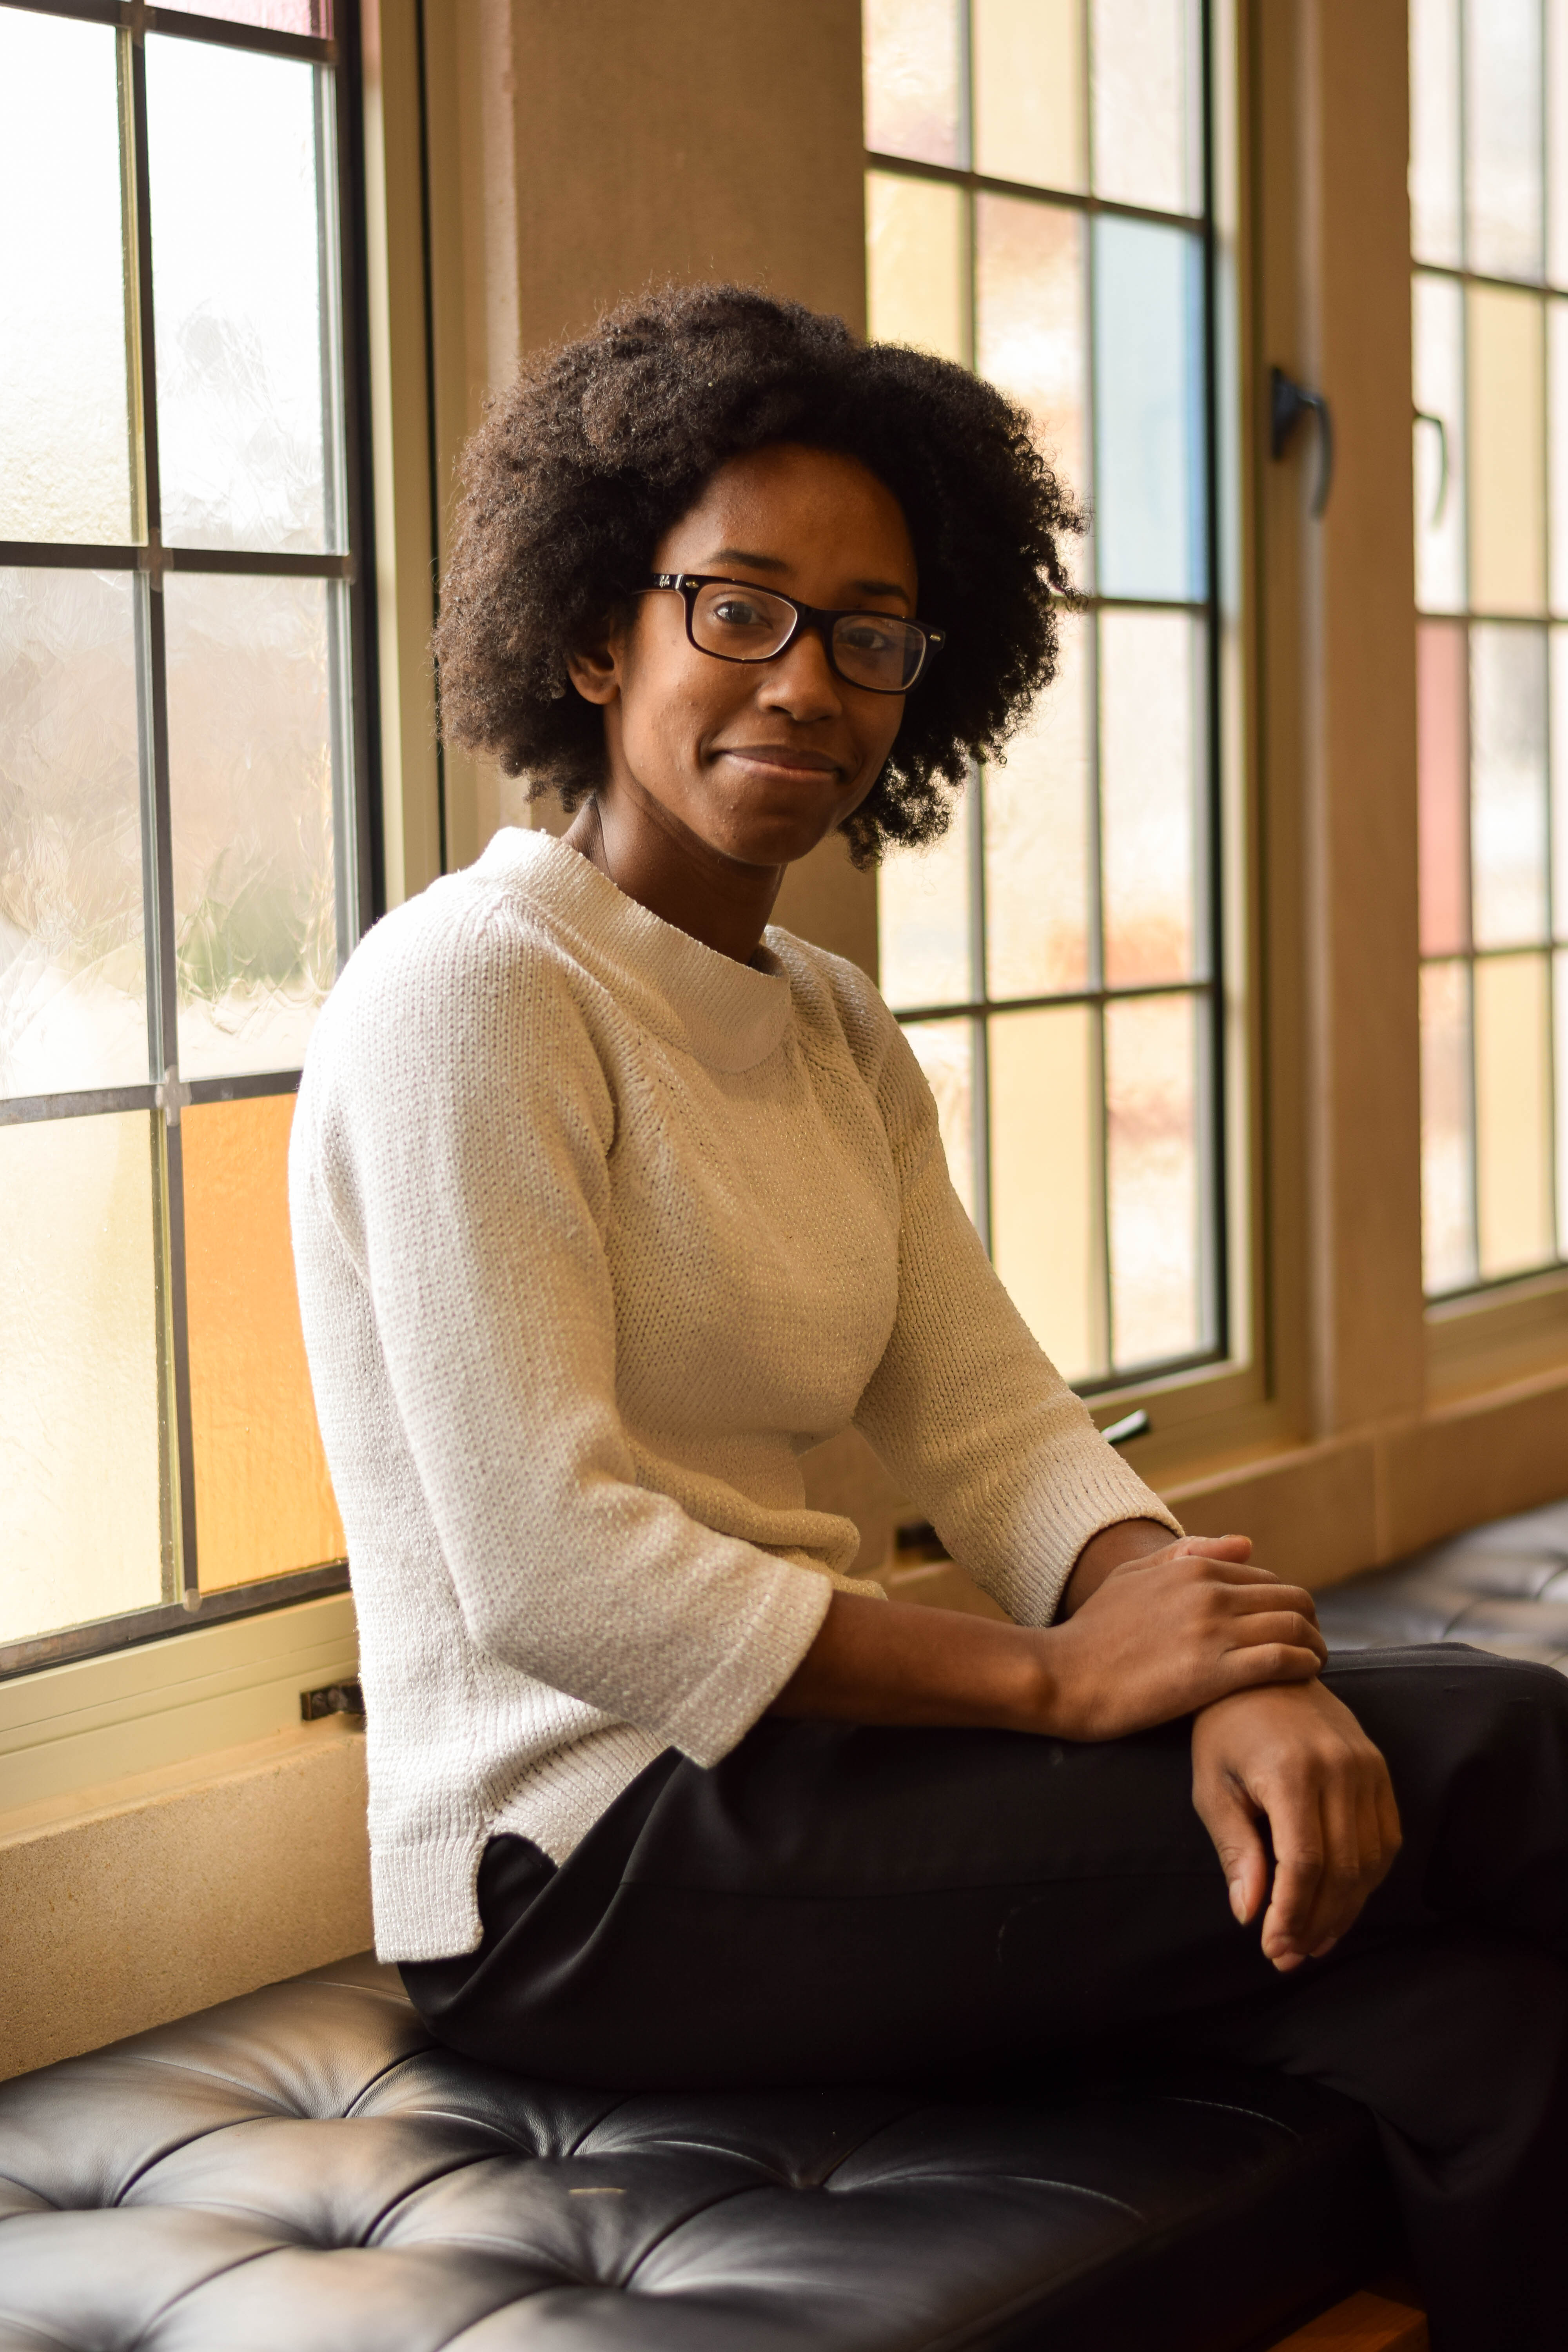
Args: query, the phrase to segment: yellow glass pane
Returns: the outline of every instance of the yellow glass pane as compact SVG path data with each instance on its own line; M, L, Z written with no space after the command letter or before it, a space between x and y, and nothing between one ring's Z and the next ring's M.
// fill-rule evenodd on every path
M5 1236L0 1297L0 1642L14 1642L66 1625L157 1605L163 1595L153 1120L143 1112L0 1127L0 1229Z
M976 170L984 175L1078 193L1086 187L1082 0L972 0L972 83Z
M1542 300L1528 293L1490 287L1472 287L1468 293L1468 408L1470 604L1482 614L1518 614L1543 613L1546 594L1546 495L1544 453L1544 316Z
M204 1591L216 1589L342 1559L346 1546L318 1432L300 1321L289 1223L285 1166L295 1097L285 1096L193 1107L183 1117L187 1301L199 1573Z
M1100 1211L1099 1094L1094 1016L1088 1007L1073 1006L997 1015L989 1024L993 1257L998 1273L1032 1331L1065 1376L1075 1381L1103 1372L1107 1364Z
M1476 1280L1473 1164L1472 1158L1470 1014L1467 967L1460 961L1446 961L1423 967L1420 990L1422 1172L1424 1279L1427 1292L1434 1295L1463 1288Z
M1059 671L1022 732L1009 747L1005 761L987 767L984 783L985 833L986 950L990 993L997 999L1077 992L1088 985L1092 686L1089 640L1093 623L1086 614L1061 615Z
M867 178L868 253L868 331L873 341L910 343L963 364L968 358L968 323L965 198L957 187L873 171Z
M1551 1176L1548 971L1545 956L1530 955L1484 960L1475 967L1476 1177L1480 1274L1495 1278L1542 1265L1554 1255Z

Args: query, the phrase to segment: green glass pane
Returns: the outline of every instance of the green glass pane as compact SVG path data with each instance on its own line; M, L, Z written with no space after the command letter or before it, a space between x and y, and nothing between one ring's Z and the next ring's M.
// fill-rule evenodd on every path
M1458 961L1427 965L1422 970L1420 994L1422 1178L1424 1278L1427 1293L1436 1296L1473 1285L1477 1276L1475 1231L1469 982L1466 964Z
M0 1127L0 1228L5 1234L5 1277L0 1284L0 1642L15 1642L69 1624L157 1605L163 1595L152 1116L139 1113Z
M39 1095L144 1082L149 1078L133 607L141 585L132 575L26 568L0 573L0 1097Z
M133 518L119 96L113 29L0 6L0 326L6 352L0 380L0 538L123 545L136 535Z
M1093 223L1096 471L1095 558L1099 586L1109 595L1196 600L1204 595L1206 569L1204 442L1205 428L1202 352L1202 247L1195 234L1103 214Z
M994 1262L1016 1305L1047 1353L1068 1380L1092 1378L1107 1370L1103 1248L1100 1223L1099 1077L1095 1015L1088 1007L1072 1006L994 1015L988 1028L991 1126L992 1244Z
M342 592L327 583L174 574L165 587L174 894L179 987L179 1064L187 1077L299 1067L319 1009L338 971L334 879L332 674Z

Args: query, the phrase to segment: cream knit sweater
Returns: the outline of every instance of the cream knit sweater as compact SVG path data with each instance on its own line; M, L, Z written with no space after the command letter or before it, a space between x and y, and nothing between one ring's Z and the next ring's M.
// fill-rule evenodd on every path
M896 1022L858 970L775 929L746 968L663 923L547 834L514 831L378 925L352 958L314 1032L294 1125L289 1182L301 1307L317 1404L353 1564L367 1706L376 1948L394 1960L446 1957L477 1947L476 1869L489 1836L515 1830L561 1859L640 1769L670 1746L704 1766L721 1759L766 1708L809 1648L836 1587L853 1591L854 1525L806 1507L799 1455L854 1421L960 1559L1020 1622L1048 1622L1079 1549L1100 1527L1139 1515L1177 1524L1102 1439L1032 1339L992 1271L948 1180L931 1096Z

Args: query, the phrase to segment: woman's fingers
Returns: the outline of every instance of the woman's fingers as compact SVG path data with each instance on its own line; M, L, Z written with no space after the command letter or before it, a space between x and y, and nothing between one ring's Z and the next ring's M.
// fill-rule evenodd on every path
M1320 1665L1327 1660L1327 1643L1314 1622L1295 1612L1269 1609L1237 1614L1226 1627L1231 1646L1243 1647L1275 1645L1294 1650L1307 1650Z

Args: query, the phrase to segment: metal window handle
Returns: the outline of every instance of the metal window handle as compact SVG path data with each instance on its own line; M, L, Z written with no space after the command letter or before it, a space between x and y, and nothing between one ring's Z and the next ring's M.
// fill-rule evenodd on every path
M1413 412L1414 422L1435 426L1439 437L1439 473L1437 488L1427 528L1435 528L1440 521L1445 509L1449 480L1448 437L1445 420L1438 415L1415 408Z
M1331 418L1328 403L1321 394L1308 391L1275 365L1270 372L1270 455L1277 461L1284 457L1302 415L1309 411L1316 416L1319 441L1317 478L1310 510L1315 520L1324 514L1331 486L1334 464L1334 445Z

